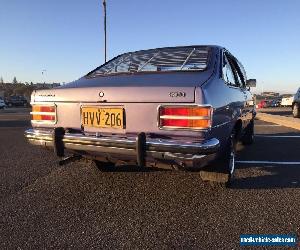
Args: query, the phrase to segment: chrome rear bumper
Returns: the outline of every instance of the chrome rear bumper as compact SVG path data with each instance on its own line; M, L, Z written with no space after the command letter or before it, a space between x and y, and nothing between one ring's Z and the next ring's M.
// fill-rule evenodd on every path
M144 154L147 159L170 161L176 161L185 164L191 161L189 165L195 161L217 152L220 146L219 140L214 138L205 141L201 143L186 142L174 140L159 139L147 138L144 143ZM118 137L104 137L89 136L81 134L65 133L61 138L64 149L75 151L80 154L99 155L116 155L122 159L124 155L136 158L139 151L137 147L138 143L138 137L126 137L122 138ZM54 142L53 131L49 130L42 130L30 129L25 131L25 136L31 144L47 147L54 147L55 143Z

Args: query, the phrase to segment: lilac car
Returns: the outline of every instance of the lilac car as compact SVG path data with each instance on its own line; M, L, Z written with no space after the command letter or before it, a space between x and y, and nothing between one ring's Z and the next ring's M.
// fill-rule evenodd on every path
M119 163L134 164L140 167L167 167L175 169L202 170L202 179L210 180L217 172L226 177L219 181L228 185L232 179L235 165L235 145L239 139L245 144L251 144L253 140L255 110L253 104L253 98L249 90L251 86L255 86L256 80L247 80L243 65L230 53L220 46L186 46L152 49L126 53L116 57L76 81L55 89L33 91L31 98L32 112L32 129L26 130L25 135L30 143L53 149L56 155L61 158L61 164L83 157L92 158L100 169L115 169Z

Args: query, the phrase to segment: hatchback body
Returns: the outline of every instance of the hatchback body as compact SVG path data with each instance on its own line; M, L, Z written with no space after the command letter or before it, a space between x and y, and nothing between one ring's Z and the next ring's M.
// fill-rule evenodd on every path
M51 148L60 157L64 157L67 151L83 157L91 158L101 164L123 162L142 166L163 167L190 169L200 169L220 159L227 164L223 170L231 175L234 169L234 148L236 141L240 139L246 143L252 143L255 111L253 97L249 90L249 86L254 86L255 80L247 81L245 70L240 62L224 48L217 46L186 46L154 49L127 53L119 56L102 65L78 80L54 89L34 91L31 96L32 114L32 128L25 132L27 139L33 144Z

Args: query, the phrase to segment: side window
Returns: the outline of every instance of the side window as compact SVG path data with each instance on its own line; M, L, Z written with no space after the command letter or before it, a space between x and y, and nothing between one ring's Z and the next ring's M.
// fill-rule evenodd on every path
M242 87L244 86L243 81L243 77L240 72L238 68L237 67L236 65L235 69L236 83L237 86Z
M234 86L236 85L235 82L234 74L232 70L231 66L227 58L224 53L223 60L223 65L222 72L224 81L228 83L230 85Z
M244 83L246 84L247 79L246 72L242 64L237 60L237 64L238 64L240 70L243 77Z
M239 85L241 88L245 88L246 86L246 76L245 71L243 67L239 61L237 59L233 58L232 60L236 70L236 74Z
M243 72L244 71L243 67L241 68L239 63L232 55L225 53L227 62L229 62L230 66L232 70L234 80L234 84L232 84L236 87L244 88L246 84L246 80L244 75Z

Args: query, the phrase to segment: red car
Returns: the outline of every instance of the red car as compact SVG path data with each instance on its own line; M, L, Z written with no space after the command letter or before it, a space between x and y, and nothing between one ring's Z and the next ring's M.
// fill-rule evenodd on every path
M265 100L260 101L257 105L257 108L263 108L267 107L267 101Z

